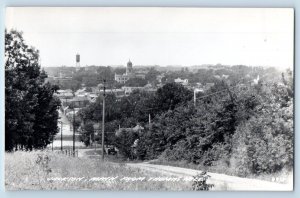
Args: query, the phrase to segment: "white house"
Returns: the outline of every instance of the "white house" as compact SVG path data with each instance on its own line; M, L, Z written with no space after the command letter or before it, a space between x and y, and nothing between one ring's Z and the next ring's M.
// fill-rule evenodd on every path
M184 79L178 78L173 81L176 83L178 83L184 85L188 85L188 79Z

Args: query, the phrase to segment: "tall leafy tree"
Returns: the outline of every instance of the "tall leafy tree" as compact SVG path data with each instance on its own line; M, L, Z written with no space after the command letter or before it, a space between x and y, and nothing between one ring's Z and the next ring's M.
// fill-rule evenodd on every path
M155 98L155 102L156 108L161 110L162 111L172 110L176 107L182 104L186 103L192 99L193 95L192 91L191 91L187 89L183 86L179 84L175 83L167 83L167 84L157 90Z
M46 75L45 72L41 71L39 61L39 51L34 48L27 45L22 37L22 33L14 30L9 32L5 31L5 150L10 151L20 149L30 150L34 148L41 148L45 147L53 140L53 136L58 132L57 124L58 112L56 111L60 103L53 95L53 94L58 88L45 82Z

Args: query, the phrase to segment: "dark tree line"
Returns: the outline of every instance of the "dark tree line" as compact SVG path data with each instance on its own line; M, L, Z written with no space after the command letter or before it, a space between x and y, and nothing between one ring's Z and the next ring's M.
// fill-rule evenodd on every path
M39 51L26 44L20 32L13 30L9 32L5 31L5 151L21 150L28 150L45 148L53 139L58 130L57 125L58 114L57 110L60 105L59 99L54 97L53 93L59 88L48 83L45 83L46 73L40 68L39 61Z

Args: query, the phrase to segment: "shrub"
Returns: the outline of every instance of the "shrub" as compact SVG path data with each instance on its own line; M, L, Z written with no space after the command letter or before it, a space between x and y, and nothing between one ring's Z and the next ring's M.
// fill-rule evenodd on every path
M205 171L203 172L202 172L193 177L193 180L192 189L196 191L207 191L213 187L215 185L213 184L207 184L207 179L212 176L209 176L206 171Z

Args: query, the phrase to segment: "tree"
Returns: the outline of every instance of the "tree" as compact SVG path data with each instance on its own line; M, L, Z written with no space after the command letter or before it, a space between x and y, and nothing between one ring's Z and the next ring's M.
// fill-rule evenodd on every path
M13 30L9 32L5 31L5 118L5 150L10 151L20 149L31 150L35 148L44 148L52 141L54 136L58 131L57 122L58 114L57 110L60 104L59 100L52 95L59 88L44 82L47 76L45 72L40 70L39 59L39 51L27 45L23 40L22 33Z
M132 131L122 130L118 136L116 136L115 142L115 146L117 147L121 155L127 159L127 158L132 159L134 158L133 148L132 147L134 143L135 140L138 139L138 134Z
M160 73L153 67L151 67L147 74L146 73L145 80L151 83L155 82L157 77Z
M30 149L34 148L38 148L42 149L52 141L54 140L54 136L55 136L57 132L56 127L57 129L57 121L59 117L57 111L57 109L60 105L60 100L52 95L57 91L58 87L50 85L51 84L47 83L40 87L39 88L38 101L38 105L36 108L35 115L35 119L33 127L34 132L32 138L33 144L32 146L28 145Z
M83 130L81 131L80 138L81 141L84 142L85 146L89 146L94 139L94 127L92 122L88 122L83 125Z
M138 87L142 87L146 85L147 83L148 82L144 79L140 78L130 78L127 82L126 80L125 86Z
M232 152L232 160L235 165L234 169L238 175L245 176L252 174L272 173L280 171L284 168L288 169L292 168L293 164L293 93L290 88L293 79L289 79L288 81L284 82L284 86L279 86L275 83L267 87L261 88L260 98L252 110L251 116L247 120L243 120L237 127L236 131L232 138L233 151Z
M160 110L161 112L163 111L172 110L177 106L181 104L186 103L192 99L193 95L192 91L189 90L185 88L181 85L176 83L169 83L158 89L155 96L155 100L156 108Z
M164 151L166 147L167 141L166 135L164 133L164 129L161 123L154 123L150 126L148 125L144 132L140 134L139 139L136 150L137 158L143 160L148 159L152 159L156 158Z

